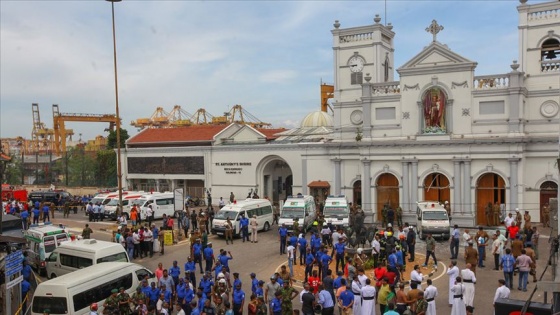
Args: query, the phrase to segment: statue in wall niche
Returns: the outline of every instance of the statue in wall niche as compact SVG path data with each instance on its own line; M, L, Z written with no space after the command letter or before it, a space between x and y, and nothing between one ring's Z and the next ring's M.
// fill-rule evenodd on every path
M446 133L445 115L446 107L446 96L443 91L438 88L432 88L425 92L423 97L424 113L424 133Z

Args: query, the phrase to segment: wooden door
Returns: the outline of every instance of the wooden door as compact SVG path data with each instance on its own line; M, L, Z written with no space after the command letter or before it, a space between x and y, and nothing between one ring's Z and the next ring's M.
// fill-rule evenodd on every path
M539 206L540 218L540 222L543 223L543 216L542 211L543 207L545 204L549 204L549 199L552 198L557 198L558 192L558 186L556 183L551 181L548 181L541 184L540 189L540 199Z
M437 201L442 204L446 201L450 201L450 186L449 179L444 175L440 173L432 173L427 176L424 181L424 201Z
M505 182L503 178L497 174L491 173L486 173L479 178L477 185L477 191L476 198L477 202L476 221L476 225L487 225L487 223L485 212L485 208L490 201L493 205L496 201L501 205L506 203L506 197Z
M383 218L382 217L382 210L385 204L389 204L391 208L395 209L400 203L399 196L399 183L397 178L393 175L389 173L385 173L380 176L377 181L376 188L377 198L376 202L377 216L377 220L381 222Z

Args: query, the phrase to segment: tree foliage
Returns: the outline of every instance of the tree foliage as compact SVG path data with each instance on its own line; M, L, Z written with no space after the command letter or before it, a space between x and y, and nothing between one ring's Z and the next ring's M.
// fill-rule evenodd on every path
M117 139L116 130L110 130L107 139L107 149L116 149L117 147ZM123 148L125 147L125 143L128 139L129 137L128 132L126 129L120 128L120 139L121 139L120 143L120 147Z

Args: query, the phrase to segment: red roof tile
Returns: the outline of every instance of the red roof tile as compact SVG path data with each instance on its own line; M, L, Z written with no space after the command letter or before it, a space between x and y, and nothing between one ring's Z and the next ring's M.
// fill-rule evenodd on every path
M168 128L148 128L143 130L139 133L128 140L126 144L133 144L166 143L177 143L200 142L208 142L212 141L214 136L227 127L226 125L195 125L195 126Z
M260 129L255 129L257 130L266 136L266 140L273 140L277 138L279 138L275 135L288 129L282 128L272 129L258 128Z

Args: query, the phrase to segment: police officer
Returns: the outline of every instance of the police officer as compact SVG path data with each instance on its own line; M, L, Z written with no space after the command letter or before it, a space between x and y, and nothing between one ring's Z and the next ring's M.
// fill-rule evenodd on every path
M284 223L278 230L280 245L280 255L282 255L286 253L286 243L288 231Z
M233 308L234 315L239 315L243 314L243 310L245 299L245 294L243 290L241 288L241 284L238 284L234 289L232 294Z

